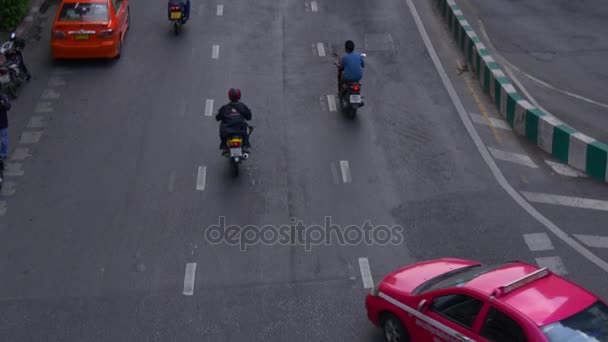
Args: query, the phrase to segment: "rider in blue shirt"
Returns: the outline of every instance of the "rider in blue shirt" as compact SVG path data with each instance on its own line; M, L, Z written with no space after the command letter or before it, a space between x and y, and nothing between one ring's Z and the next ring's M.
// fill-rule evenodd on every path
M363 70L365 67L365 63L362 55L358 53L354 53L355 45L353 41L349 40L345 42L345 48L346 54L341 58L339 68L338 78L339 88L339 92L342 92L342 83L358 83L362 79L363 75Z

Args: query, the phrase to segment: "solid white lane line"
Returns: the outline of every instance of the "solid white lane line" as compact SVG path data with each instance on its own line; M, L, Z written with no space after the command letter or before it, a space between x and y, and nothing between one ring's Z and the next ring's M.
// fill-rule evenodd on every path
M169 193L171 193L174 191L174 187L175 179L176 175L175 170L171 170L169 177L168 190Z
M213 45L212 50L212 59L219 59L219 45Z
M420 34L436 69L458 113L467 131L471 137L482 157L499 184L514 200L519 205L540 223L559 238L579 253L604 271L608 273L608 263L594 254L548 219L544 216L529 203L511 186L498 167L496 163L492 158L472 123L468 115L437 54L425 29L421 19L412 0L405 0L413 17Z
M223 14L223 5L221 4L220 3L217 7L217 16L222 16Z
M205 107L205 111L204 115L207 116L212 116L213 112L214 99L207 99L206 102Z
M482 115L474 113L469 113L469 114L471 118L476 124L480 124L497 128L505 130L511 130L511 128L506 121L499 119L494 118L490 118L486 122L486 118Z
M318 12L318 6L317 1L313 1L312 0L311 5L312 12Z
M563 276L568 273L560 257L554 256L550 257L542 257L536 258L536 262L538 266L542 268L546 267L550 269L554 273Z
M573 234L574 236L589 247L598 248L608 248L608 236L595 236L589 235Z
M568 165L548 160L544 161L557 173L564 176L573 177L582 177L586 179L587 175L580 171L575 169L572 167Z
M524 239L526 243L531 251L542 251L553 250L554 248L550 239L547 233L534 233L530 234L524 234Z
M345 183L349 183L352 181L349 164L348 161L344 160L341 160L340 163L342 175L343 182Z
M571 207L597 210L608 211L608 201L584 198L550 194L529 192L521 191L522 195L530 202L546 204L558 205Z
M500 160L509 162L533 168L539 168L527 155L516 153L508 152L492 148L493 147L488 147L488 149L492 154L494 158Z
M327 99L330 113L331 112L335 112L336 110L336 96L334 95L327 95Z
M199 191L203 191L205 190L206 180L206 166L199 166L198 168L197 181L196 189Z
M194 287L196 268L197 263L188 263L186 266L185 276L184 279L184 283L183 294L187 296L192 296L194 291Z
M324 57L325 55L325 51L324 44L320 42L316 44L318 45L317 46L318 54L320 57Z
M336 185L340 184L340 178L339 173L335 164L336 163L331 163L331 167L332 177L335 185L336 183Z
M369 263L368 258L359 258L359 262L360 270L364 288L369 289L373 288L374 285Z

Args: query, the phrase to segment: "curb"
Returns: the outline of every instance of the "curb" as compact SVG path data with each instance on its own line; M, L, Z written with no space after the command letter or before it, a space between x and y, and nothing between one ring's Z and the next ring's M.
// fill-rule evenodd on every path
M490 97L497 109L515 131L560 161L584 172L594 178L608 182L608 145L581 133L533 105L517 92L511 81L506 76L477 35L454 0L434 0L442 16L447 22L449 29L459 48L465 57L465 62L469 64L477 77L484 93Z
M40 15L40 10L45 4L48 0L30 0L30 8L28 13L23 20L17 27L14 31L15 31L16 35L21 37L25 36L35 24Z

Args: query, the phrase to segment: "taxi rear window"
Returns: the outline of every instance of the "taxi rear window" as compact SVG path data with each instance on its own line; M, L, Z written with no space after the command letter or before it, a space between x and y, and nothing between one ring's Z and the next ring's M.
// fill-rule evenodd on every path
M59 22L98 22L109 21L109 11L107 3L64 3L59 16Z
M608 341L608 307L600 300L588 308L570 317L558 322L547 325L541 328L543 332L551 342L601 342Z
M463 286L473 279L483 274L505 266L512 263L506 263L504 264L478 265L466 267L449 272L429 280L418 287L412 293L417 295L422 293L446 288Z

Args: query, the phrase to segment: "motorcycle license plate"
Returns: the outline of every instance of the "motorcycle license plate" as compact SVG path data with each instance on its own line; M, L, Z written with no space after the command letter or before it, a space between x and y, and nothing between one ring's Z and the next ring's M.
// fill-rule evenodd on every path
M350 103L361 103L361 96L359 95L350 95Z
M180 12L171 12L171 19L181 19L182 15L182 13Z
M75 40L89 40L89 35L87 34L75 34L75 37L74 35Z
M233 157L241 157L242 155L242 148L238 147L240 148L231 148L230 151L230 156Z

